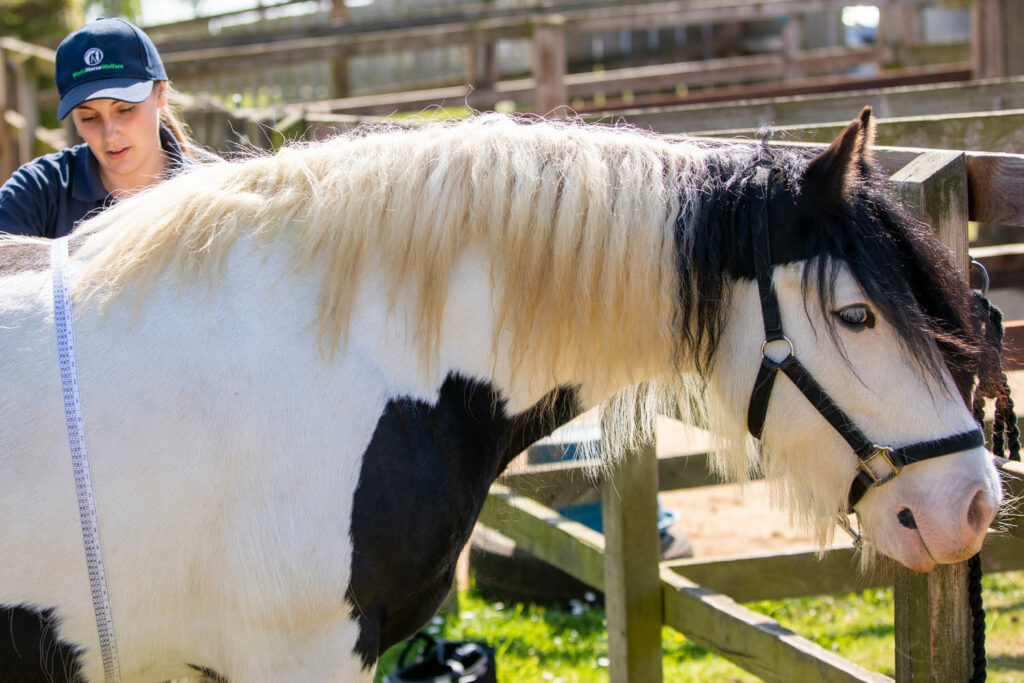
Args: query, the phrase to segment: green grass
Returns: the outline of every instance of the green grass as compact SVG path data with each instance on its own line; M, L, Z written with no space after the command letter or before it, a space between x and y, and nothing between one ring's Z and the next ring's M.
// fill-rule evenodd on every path
M447 639L486 641L497 649L499 681L510 683L529 681L572 683L607 681L608 649L604 610L591 602L579 601L566 608L489 602L472 590L460 594L460 613L434 618L427 631ZM894 653L891 590L870 590L855 594L752 603L748 606L773 618L817 644L867 668L893 676ZM1024 683L1024 571L986 576L983 583L987 620L988 682L993 683ZM675 683L714 681L723 683L760 680L723 659L698 648L680 633L665 627L663 637L665 680ZM383 656L379 670L386 673L394 668L401 646L397 646Z

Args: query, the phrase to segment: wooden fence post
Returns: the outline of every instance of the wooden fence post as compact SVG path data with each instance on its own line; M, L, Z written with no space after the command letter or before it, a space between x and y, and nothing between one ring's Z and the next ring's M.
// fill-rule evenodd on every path
M349 72L349 61L347 57L337 57L331 61L331 69L333 92L332 97L337 98L349 96L351 86ZM332 0L330 14L330 25L341 25L348 22L348 10L345 0Z
M38 99L35 69L31 55L23 54L17 56L13 61L15 77L15 86L17 90L18 107L23 118L24 122L19 141L19 149L20 163L24 163L34 157L36 134L39 123L38 106Z
M965 562L952 565L940 565L926 574L916 573L902 567L897 568L894 590L895 600L896 683L912 683L969 680L972 672L972 622L968 599L968 568ZM963 152L937 151L922 154L891 176L891 181L916 216L931 225L943 242L952 250L957 268L966 276L968 261L968 218L966 156Z
M803 38L805 31L804 20L803 16L793 15L787 18L782 30L782 36L783 54L788 60L796 57L802 48Z
M971 18L971 46L974 78L995 78L1024 74L1024 44L1018 35L1021 24L1024 20L1024 4L1017 0L973 0Z
M601 483L602 513L605 541L605 601L607 621L611 683L660 683L662 679L662 596L659 572L660 546L657 525L657 457L654 443L649 443L634 452L627 453Z
M7 50L0 45L0 183L4 182L16 169L14 149L6 119L7 110L9 106L7 68Z
M966 156L963 151L933 151L921 154L891 176L890 180L912 214L932 227L938 237L953 252L955 267L966 276L968 263L968 206Z
M481 39L468 45L466 49L468 65L467 76L474 89L474 93L493 93L499 77L499 73L496 42L492 40Z
M567 90L565 82L566 60L565 18L560 15L539 15L534 17L531 23L533 34L533 72L535 84L534 109L539 114L552 114L556 108L567 103Z
M900 47L918 45L922 40L921 8L917 5L892 4L881 9L879 28L883 44L893 47Z
M497 42L482 35L479 30L472 41L466 45L467 73L468 82L473 86L473 95L484 95L483 99L492 100L496 85L500 77L498 59ZM484 9L489 11L493 8L495 0L482 0L481 4ZM476 98L469 96L471 101ZM477 26L482 25L486 20Z

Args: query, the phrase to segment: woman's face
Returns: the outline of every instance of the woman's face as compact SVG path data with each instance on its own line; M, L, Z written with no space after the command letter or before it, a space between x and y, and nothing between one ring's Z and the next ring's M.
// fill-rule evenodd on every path
M100 166L100 173L108 190L131 189L131 186L148 184L145 179L158 177L164 164L159 135L159 110L167 103L166 83L156 82L149 98L136 104L110 99L97 99L84 102L71 112L78 133L89 146Z

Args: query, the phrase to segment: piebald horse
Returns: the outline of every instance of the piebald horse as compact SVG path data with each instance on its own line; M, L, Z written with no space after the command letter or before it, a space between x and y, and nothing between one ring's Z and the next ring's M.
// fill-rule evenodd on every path
M747 414L766 339L756 261L764 260L792 351L849 421L876 443L900 447L976 429L966 404L977 349L968 314L969 293L940 244L893 201L870 164L871 114L866 109L825 152L663 139L631 129L485 115L408 130L385 126L238 161L206 163L122 202L83 225L70 240L70 272L81 393L109 596L124 681L157 681L215 672L231 681L371 681L378 654L423 626L442 600L489 486L521 449L590 406L604 404L606 459L649 434L659 409L690 405L721 439L717 469L734 478L762 472L824 543L846 505L859 460L847 442L787 378L775 379L757 446L747 433ZM48 242L7 237L0 242L0 378L0 679L7 682L104 679L69 458L56 346ZM897 478L869 490L855 507L868 548L920 571L976 553L1002 497L990 452L976 445L907 467ZM772 251L759 250L753 227L763 226Z

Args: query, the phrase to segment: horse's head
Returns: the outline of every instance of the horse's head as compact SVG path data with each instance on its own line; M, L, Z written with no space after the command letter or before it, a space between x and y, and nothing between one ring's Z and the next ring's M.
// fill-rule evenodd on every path
M698 274L690 284L702 293L694 307L698 329L719 340L708 360L712 386L732 414L743 416L746 429L763 440L763 469L780 483L801 514L819 525L855 504L863 535L873 548L918 571L962 560L978 551L1002 497L998 477L968 406L978 343L970 321L970 293L940 242L896 205L872 172L868 149L871 139L870 110L865 110L828 149L813 158L765 149L740 164L723 162L716 186L730 209L717 219L742 250L713 239L687 258L718 260L733 279L710 293ZM730 303L717 331L701 310L707 295L726 294Z

